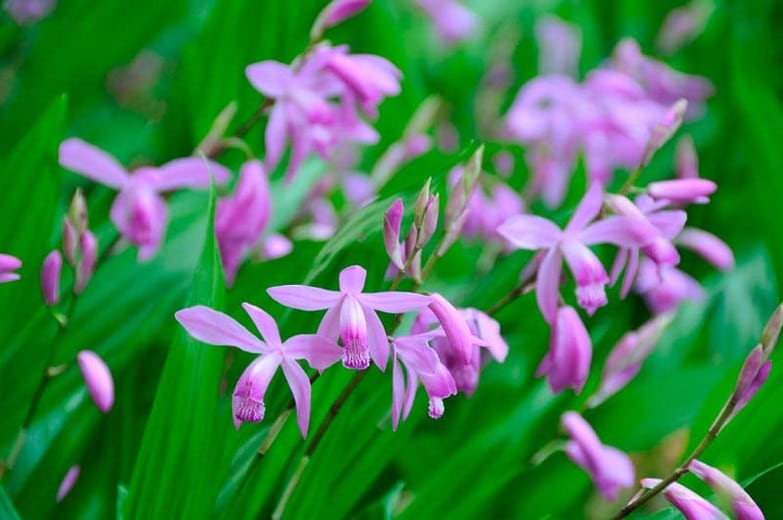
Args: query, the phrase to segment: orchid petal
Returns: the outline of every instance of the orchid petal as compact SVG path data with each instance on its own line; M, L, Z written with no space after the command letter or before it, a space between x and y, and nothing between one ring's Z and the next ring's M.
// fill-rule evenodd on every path
M278 327L274 319L267 313L261 309L249 303L243 303L242 306L251 319L267 345L273 348L279 348L282 344Z
M534 250L553 247L562 235L562 231L552 222L544 218L532 215L523 215L525 214L511 217L498 227L497 232L506 239L513 245L518 248L529 250Z
M232 409L236 429L243 422L251 422L256 423L262 421L265 413L264 397L270 383L282 361L282 357L277 353L257 357L243 372L236 384L232 397Z
M341 305L335 305L327 310L327 311L323 317L317 331L317 334L333 340L336 340L340 335L340 315Z
M658 229L662 236L667 239L672 239L682 231L687 219L687 212L680 210L663 210L651 213L647 215L649 222Z
M255 353L262 353L268 350L266 346L243 326L227 315L205 306L198 305L193 307L183 309L175 313L175 318L185 328L189 334L199 341L213 345L224 345L233 346L245 351Z
M565 233L572 233L583 229L598 215L603 203L603 187L600 182L594 181L587 191L577 207L571 219L565 229Z
M231 179L231 173L227 168L216 162L193 157L187 157L173 160L166 163L157 168L145 169L133 176L146 182L157 191L162 192L186 188L209 188L214 177L215 184L223 185Z
M629 293L638 272L640 254L638 250L634 249L629 251L629 260L626 268L626 272L623 281L620 294L621 298L625 298Z
M557 249L551 249L546 255L539 266L536 283L536 297L539 308L546 321L550 324L554 323L559 299L559 293L560 279L562 268L562 259Z
M398 425L405 398L405 389L404 380L401 367L395 354L393 361L392 384L392 425L393 431L397 430Z
M367 272L363 267L357 265L353 265L342 270L339 275L339 283L340 291L344 293L361 293L365 284Z
M288 119L283 104L279 103L272 108L269 116L265 133L265 145L266 153L265 166L268 171L272 171L277 166L281 159L285 150L288 130Z
M320 335L304 334L291 337L284 342L284 352L285 356L291 359L305 359L312 367L321 372L342 358L343 350L334 340Z
M427 307L431 301L430 296L407 292L390 291L386 292L368 293L363 293L358 296L359 300L365 305L373 309L388 313L400 313L418 310Z
M325 309L337 305L342 297L340 292L333 291L302 285L284 285L272 287L267 289L267 293L276 301L288 307L309 311Z
M367 342L370 355L374 362L382 372L385 371L386 366L389 356L389 344L385 329L377 314L371 309L363 306L364 314L366 318L367 328Z
M110 155L96 147L78 138L70 138L61 143L59 150L59 161L61 166L74 171L90 179L116 189L121 189L128 184L129 177L125 169Z
M650 222L643 218L624 216L611 216L603 219L588 226L578 234L578 240L585 245L608 243L623 247L635 247L644 246L660 235L657 230Z
M288 359L283 359L282 364L283 372L293 393L297 411L297 422L303 437L306 439L309 425L311 402L311 385L308 376L301 367L295 362Z
M275 98L283 97L288 90L293 79L293 74L288 65L272 60L268 60L246 66L245 71L245 75L253 87L260 92L268 97Z

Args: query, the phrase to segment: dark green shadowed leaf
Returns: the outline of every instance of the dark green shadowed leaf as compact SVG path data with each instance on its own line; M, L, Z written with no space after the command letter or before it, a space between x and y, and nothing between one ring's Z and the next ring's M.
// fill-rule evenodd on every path
M0 293L0 309L15 309L21 315L33 315L35 310L43 306L39 283L40 266L51 246L50 239L54 225L60 191L60 180L58 162L58 149L62 136L68 101L67 96L62 95L54 101L32 129L25 135L8 156L0 159L0 184L3 188L0 209L0 253L11 254L21 259L24 265L20 271L22 279L5 287ZM7 338L11 330L21 326L17 321L0 319L0 338Z
M4 486L0 486L0 518L8 520L19 520L19 516L11 501L6 492Z
M197 342L180 329L168 354L129 489L125 508L126 518L158 518L169 517L190 518L212 510L219 490L221 470L220 447L227 429L218 419L219 391L225 351ZM213 187L208 216L207 235L199 264L196 270L188 306L199 304L221 307L224 289L220 261L213 228L215 205L215 195Z

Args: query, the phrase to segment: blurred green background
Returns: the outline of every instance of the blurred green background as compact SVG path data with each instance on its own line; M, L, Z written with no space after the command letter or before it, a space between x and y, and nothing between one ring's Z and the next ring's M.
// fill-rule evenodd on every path
M284 310L265 295L269 285L302 282L309 271L314 284L334 288L338 270L359 260L369 271L368 290L382 290L387 262L379 230L388 199L342 219L350 222L328 244L300 241L293 257L244 267L233 289L224 292L215 273L212 240L206 240L208 195L183 192L172 200L172 220L162 252L150 263L137 266L133 250L114 255L97 271L56 351L55 364L70 363L81 348L95 350L108 361L116 380L117 404L106 417L92 406L77 370L71 368L50 383L20 459L0 487L0 518L72 518L269 517L305 448L292 420L263 459L254 454L269 425L291 398L280 377L267 393L267 420L233 431L229 395L219 387L226 351L194 344L177 328L172 314L188 302L205 301L241 318L239 303L250 300L278 317L284 336L315 329L319 315ZM256 111L261 98L244 79L244 66L263 59L292 60L306 45L309 28L323 2L138 0L133 2L60 1L50 17L23 29L0 14L0 250L23 258L22 282L0 286L0 449L8 453L52 343L55 327L40 302L37 273L44 255L59 242L59 220L75 187L86 188L92 222L104 247L115 237L107 216L113 193L59 168L55 151L63 138L76 135L112 153L125 164L157 163L191 153L222 108L235 99L240 109L232 129ZM632 453L641 476L662 476L706 429L733 385L739 367L778 301L783 245L779 198L783 192L783 76L782 3L771 0L717 2L702 35L665 61L680 71L707 76L717 88L704 118L683 128L696 140L701 174L720 185L712 203L689 212L689 222L725 238L737 256L737 269L718 275L697 258L684 257L684 268L705 283L709 296L703 303L685 305L635 382L587 416L604 442ZM581 406L582 399L567 392L554 398L533 372L547 348L548 334L531 294L505 309L498 317L512 352L504 365L489 364L473 398L450 398L441 421L428 420L421 395L409 420L394 434L389 426L390 378L374 370L351 396L311 460L287 506L284 518L437 518L603 518L616 509L597 499L588 477L560 452L534 467L531 456L559 435L557 423L562 411ZM536 75L538 53L532 31L539 16L551 12L582 27L582 73L600 65L621 37L634 36L649 55L664 17L679 2L599 1L469 1L484 23L482 32L451 51L433 44L431 27L409 1L375 0L366 11L329 34L335 40L386 57L404 71L403 93L381 106L381 143L365 152L361 164L367 168L400 135L413 112L430 93L447 99L464 148L486 140L477 121L504 113L521 85ZM783 458L783 377L776 367L765 387L706 453L704 460L734 473L771 518L783 518L778 486ZM476 271L479 246L459 244L443 260L424 289L441 291L462 305L486 309L512 287L529 254L522 251L501 259L489 273ZM643 322L648 313L637 298L620 303L611 292L611 304L588 322L596 353L585 396L595 387L603 358L622 334ZM475 113L480 84L499 46L511 45L512 87L498 105L498 114ZM432 152L402 170L382 195L411 197L428 175L439 181L459 157ZM314 384L312 432L351 375L332 369ZM278 230L285 230L314 177L289 187L274 178ZM83 471L71 494L59 505L53 499L67 469L78 462ZM650 176L671 175L672 145L656 157ZM238 352L227 377L230 389L247 359ZM263 157L262 128L247 135L249 145ZM528 175L519 159L511 183L520 186ZM645 510L636 517L668 518L671 513ZM223 162L236 168L242 155L230 151ZM507 146L489 142L488 154ZM705 493L694 478L684 482Z

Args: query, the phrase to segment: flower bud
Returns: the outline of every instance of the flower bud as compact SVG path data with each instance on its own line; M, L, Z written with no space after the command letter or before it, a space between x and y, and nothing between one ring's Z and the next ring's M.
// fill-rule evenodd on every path
M653 199L665 199L675 203L703 203L708 202L708 196L716 191L717 186L714 182L704 179L681 179L665 181L661 181L650 183L647 187L647 192Z
M69 468L58 489L56 497L56 501L59 503L68 495L78 479L80 472L80 465L74 465Z
M77 359L80 368L88 390L92 399L100 411L104 413L108 413L112 407L114 402L114 385L111 373L108 367L102 359L94 352L88 350L84 350L79 352Z
M681 125L687 108L687 100L683 99L679 99L667 110L662 119L653 127L645 152L642 162L642 166L647 166L655 153L663 147L671 138Z
M262 257L267 260L271 260L287 256L293 249L293 243L286 237L279 234L270 234L264 241L262 247Z
M369 5L370 0L333 0L320 12L311 30L310 36L312 41L318 40L326 29L337 25L346 19L351 17L363 10Z
M404 263L402 256L400 245L400 232L402 218L404 211L404 206L402 200L398 197L387 211L384 217L383 230L383 238L386 251L392 263L399 269L403 269Z
M775 310L766 325L762 333L760 341L763 347L766 358L769 358L778 341L783 323L783 304L780 304Z
M663 492L664 497L688 519L709 520L718 520L726 518L721 511L705 499L681 484L675 482L668 485ZM646 489L652 489L660 483L662 479L646 478L641 480L642 487Z
M726 503L730 506L735 515L738 520L764 520L764 515L757 505L746 491L734 480L719 470L715 468L697 460L693 460L690 464L688 470L704 482Z
M60 299L59 288L60 279L62 268L62 256L58 250L54 250L48 254L43 263L41 271L41 284L43 297L47 306L54 306L58 304Z
M431 178L428 178L423 187L420 191L417 198L414 209L414 223L417 228L421 228L422 222L424 218L424 213L431 197L430 190L431 182Z
M404 248L403 263L408 263L407 274L414 280L420 281L421 277L421 252L416 250L416 246L418 234L417 230L415 226L411 226L409 233L405 239ZM412 260L408 260L412 254L414 256Z
M92 276L97 258L97 252L98 246L96 237L89 229L82 235L80 243L82 253L76 269L76 278L73 291L76 295L81 294Z
M13 272L22 266L22 262L17 258L13 256L5 254L0 254L0 283L11 282L19 279L20 275Z
M679 139L676 149L675 156L675 170L678 178L683 179L698 178L698 158L694 143L691 137L686 135Z
M75 228L67 216L63 219L62 236L62 246L66 261L73 267L76 265L76 259L79 249L79 236Z
M88 213L86 201L81 190L77 189L71 201L68 218L70 219L78 234L80 235L86 231L88 227Z
M417 244L419 248L424 247L432 237L437 227L439 212L439 195L430 196L425 209Z

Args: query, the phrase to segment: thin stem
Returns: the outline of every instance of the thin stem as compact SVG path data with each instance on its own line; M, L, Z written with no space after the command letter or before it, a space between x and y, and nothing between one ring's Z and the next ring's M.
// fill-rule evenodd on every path
M676 468L671 474L654 487L645 491L636 498L632 500L615 515L611 520L618 520L624 518L637 509L665 490L667 486L680 479L684 474L688 472L690 464L701 455L717 436L730 418L734 407L733 404L734 398L732 396L723 407L720 413L707 432L704 437L683 463Z
M298 483L310 459L309 456L304 456L300 461L295 472L289 481L283 494L271 517L274 520L279 520L283 514L286 506Z
M331 406L326 417L319 427L305 453L305 458L311 457L323 438L327 430L339 412L343 405L350 395L367 373L367 370L357 371L346 387Z
M543 256L537 253L523 270L520 283L513 289L489 308L486 312L490 316L494 315L516 299L534 288L540 263Z
M67 311L63 316L59 316L53 309L49 310L58 327L52 342L52 346L46 361L43 367L40 378L14 443L6 461L0 463L0 481L3 479L6 473L12 470L23 448L27 437L28 431L39 405L45 389L48 383L58 372L49 371L54 359L57 345L61 339L70 321L77 298L75 295L71 300Z

